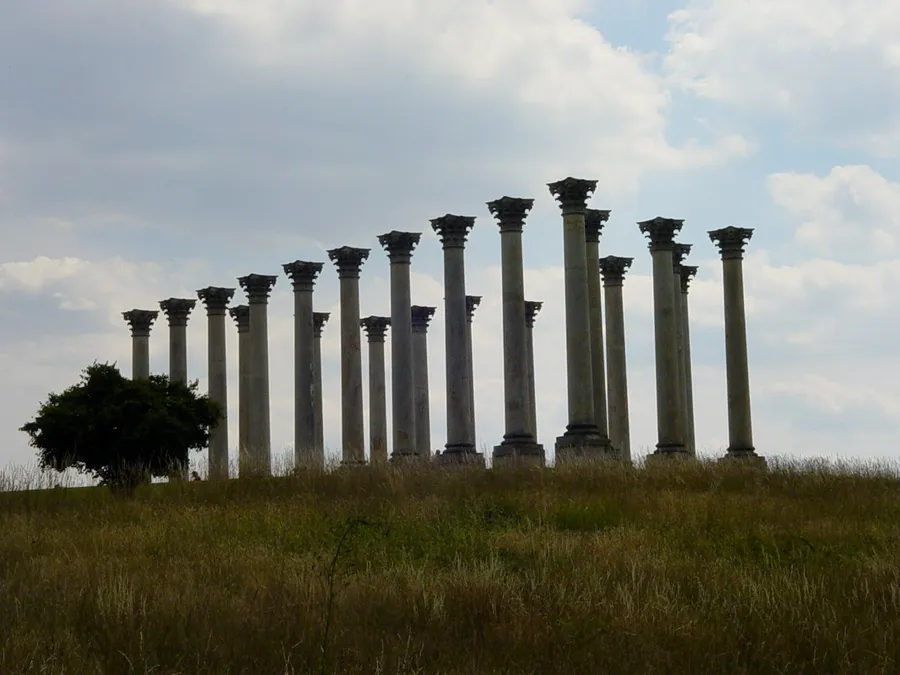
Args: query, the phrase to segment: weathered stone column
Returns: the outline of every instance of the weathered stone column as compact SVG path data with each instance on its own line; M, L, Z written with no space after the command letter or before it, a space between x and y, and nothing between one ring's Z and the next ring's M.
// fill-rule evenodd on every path
M366 330L368 340L369 360L369 413L370 443L369 460L371 464L388 464L387 437L385 355L384 345L386 332L391 323L391 317L368 316L360 321L360 326Z
M606 351L609 427L610 439L614 447L618 449L620 458L631 463L626 351L623 294L624 275L633 262L633 258L607 256L599 260L599 267L603 277L606 311Z
M692 368L688 298L689 285L692 278L696 275L698 268L694 266L681 265L679 271L679 281L681 296L681 310L683 350L683 366L682 370L684 386L685 430L685 446L691 456L696 457L696 447L694 413L692 385Z
M684 326L683 319L684 310L681 289L681 264L690 252L692 245L675 242L673 248L673 301L676 329L677 376L678 386L677 390L679 411L684 438L685 446L688 455L692 456L688 441L688 425L686 401L685 360L684 336L683 331Z
M537 442L536 413L535 362L533 333L534 323L543 303L534 301L525 301L525 313L527 332L526 338L527 342L528 386L529 420L529 430L531 434Z
M604 348L602 301L602 293L599 268L599 243L602 230L610 215L610 210L586 209L585 218L586 242L586 257L590 322L592 378L595 422L603 436L608 436L608 418Z
M673 286L673 259L674 237L683 225L683 220L659 217L639 223L640 231L650 237L649 248L652 256L657 404L658 432L657 450L652 455L664 457L686 457L687 453L684 444L684 433L680 408L680 382L678 377L677 328L678 320L675 313Z
M365 438L363 406L361 346L359 279L361 266L368 257L371 249L355 248L345 246L326 252L337 267L340 281L341 361L342 389L342 465L365 465Z
M238 475L243 478L252 475L253 465L253 458L251 452L250 418L251 384L252 363L251 358L250 311L249 305L239 305L228 309L231 318L236 322L238 337L238 356L239 364L238 395L239 405L238 428Z
M465 286L465 245L468 232L474 226L475 218L448 214L442 217L431 220L431 225L442 241L444 254L445 318L447 433L446 448L440 459L443 464L472 463L483 464L483 455L476 452L473 433L470 422L472 386L470 382L467 349L466 291Z
M415 445L417 455L423 458L430 459L432 455L430 427L430 406L428 364L427 333L429 323L436 311L435 307L412 305L411 310L412 340L412 360L414 384L415 424Z
M313 294L315 281L323 267L323 263L298 260L287 264L283 264L283 270L292 281L294 300L294 460L296 468L309 468L316 463L316 434L314 356L314 341Z
M268 297L277 281L277 276L269 275L251 274L238 279L240 285L248 297L250 320L250 358L249 441L251 461L250 475L271 476L271 449L270 408L267 312Z
M410 267L412 253L420 239L421 233L393 231L378 237L379 244L388 252L390 264L391 306L392 404L392 427L393 439L392 460L396 462L417 456L412 346L411 297Z
M313 358L314 368L314 386L315 390L314 399L315 421L315 467L320 470L325 469L324 438L323 395L322 372L321 339L324 326L330 317L330 313L320 312L314 312L313 316L314 324L314 354Z
M483 296L466 295L466 317L467 321L466 330L466 338L467 360L469 375L470 397L469 425L471 438L474 444L476 437L475 397L474 374L474 361L472 331L472 325L475 311L479 306Z
M503 346L505 406L505 433L502 442L493 449L493 461L499 465L508 462L526 462L543 466L545 462L543 447L536 443L529 424L530 404L528 393L528 360L524 281L522 232L525 218L533 206L534 199L504 197L487 204L489 210L499 223L501 239Z
M563 180L548 184L550 192L559 201L563 218L564 240L566 339L569 422L565 433L556 439L556 461L563 462L583 458L613 458L615 454L607 437L601 433L595 421L591 345L585 222L586 200L596 187L596 181L569 177Z
M159 302L160 309L167 315L169 330L169 380L187 382L187 338L186 329L189 316L196 304L196 299L170 298ZM175 467L169 477L170 481L188 480L189 463L180 467Z
M757 454L753 445L751 415L749 374L742 264L744 247L752 236L754 229L729 226L708 232L711 241L718 246L723 264L724 307L725 323L727 397L728 409L729 443L726 459L744 459L762 463L766 460Z
M213 480L227 480L229 475L228 417L226 331L225 318L227 307L235 292L234 288L208 287L197 291L198 298L206 305L208 324L208 391L210 399L221 405L222 417L217 426L211 429L208 450L208 479Z
M132 343L132 379L145 379L150 377L149 338L151 329L158 316L159 311L133 309L122 313L124 319L131 329Z

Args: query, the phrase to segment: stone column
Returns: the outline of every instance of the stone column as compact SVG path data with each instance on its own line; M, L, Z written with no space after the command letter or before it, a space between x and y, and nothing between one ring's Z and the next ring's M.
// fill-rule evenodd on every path
M413 372L410 274L411 256L421 237L421 233L393 231L378 237L379 244L387 251L390 262L391 306L392 403L393 461L397 462L413 457L417 454Z
M610 439L614 447L618 449L620 458L631 463L630 432L627 383L627 370L623 294L624 275L631 266L633 258L607 256L599 260L599 265L603 278L606 312L606 352L609 428Z
M549 190L560 203L564 228L564 244L566 339L569 421L566 432L556 440L556 462L564 462L580 458L612 458L616 455L607 437L601 433L595 421L591 344L585 221L586 203L588 196L596 189L596 181L570 178L548 184Z
M586 245L586 257L590 322L592 379L595 421L602 435L608 436L608 419L604 349L602 302L602 294L599 267L599 242L602 230L610 215L610 210L587 209L585 215Z
M528 393L528 358L524 282L522 233L525 219L533 206L534 199L504 197L487 204L489 210L499 223L501 239L503 346L505 406L505 433L502 442L493 449L493 460L498 465L508 462L525 462L545 466L544 448L536 443L529 424L530 408Z
M320 470L325 469L324 442L323 396L322 372L321 339L324 326L330 317L330 313L313 312L314 326L314 354L313 358L314 368L314 387L315 391L314 398L315 422L315 467Z
M470 434L474 444L476 437L475 397L474 374L474 364L472 330L472 325L475 311L479 306L483 296L466 295L466 340L467 360L469 375L470 398L469 421Z
M361 266L368 257L371 249L355 248L345 246L327 251L329 257L337 266L340 282L342 410L342 465L365 465L365 439L363 407L360 313L359 288L359 278Z
M684 309L683 304L683 297L681 291L681 264L690 252L692 245L675 242L673 248L673 301L676 329L676 347L677 359L676 364L678 388L677 388L679 412L681 417L681 427L683 431L686 452L692 457L688 441L688 426L686 400L685 365L683 322Z
M323 263L297 260L282 266L285 273L292 281L294 300L294 462L296 468L308 468L316 464L316 423L315 404L316 394L315 387L313 295L315 281L323 267Z
M526 338L527 342L528 389L529 417L529 430L531 434L537 442L536 423L536 398L535 375L535 365L533 331L535 320L542 306L543 302L525 301L525 313L527 332Z
M468 232L474 226L475 218L448 214L442 217L431 220L431 225L442 241L444 254L445 322L447 442L440 459L443 464L474 463L483 465L484 459L482 454L476 452L473 430L470 425L471 401L472 386L470 380L467 350L466 292L465 285L465 245Z
M369 360L369 411L370 445L369 460L371 464L386 465L388 460L387 441L386 395L385 370L385 352L384 345L386 331L392 322L390 317L369 316L360 321L360 326L366 330L368 340Z
M269 275L251 274L238 279L240 285L247 295L249 305L250 325L249 407L248 418L249 425L250 475L259 476L271 476L271 447L267 310L268 298L277 280L277 276Z
M229 314L236 324L238 333L238 350L239 370L238 388L239 410L238 425L239 477L246 477L252 474L252 457L250 453L250 397L251 361L250 310L249 305L238 305L229 309Z
M649 248L652 254L654 315L658 434L657 450L653 454L658 457L688 457L684 444L684 433L680 408L680 382L678 378L677 328L678 321L675 312L673 288L673 259L674 237L683 225L683 220L658 217L651 220L638 223L642 233L648 235L650 240Z
M198 298L206 305L208 321L208 391L210 399L218 403L222 411L222 417L217 426L211 429L208 452L208 476L210 480L226 480L229 476L229 464L227 375L226 330L225 316L227 307L235 292L235 288L208 287L197 291Z
M145 379L150 377L149 339L151 328L158 317L159 311L133 309L122 313L124 319L131 329L132 343L132 379Z
M692 278L696 275L698 268L695 266L679 265L679 282L681 298L681 309L683 356L683 365L682 369L684 390L683 402L685 411L685 445L688 452L692 457L696 457L696 450L695 429L692 384L692 368L688 298L689 285Z
M708 232L711 241L718 246L723 264L724 307L725 323L727 397L728 411L729 443L726 459L743 459L765 464L765 459L755 452L752 434L748 357L744 300L742 261L745 246L752 236L754 229L729 226Z
M169 330L169 380L187 382L187 338L186 329L189 316L196 304L196 299L170 298L159 302L160 309L167 315ZM183 466L175 467L169 477L170 481L188 480L189 462Z
M414 383L415 425L415 443L417 456L430 459L432 455L430 427L430 407L428 365L427 332L430 321L436 311L435 307L412 305L411 310L412 340L412 359Z

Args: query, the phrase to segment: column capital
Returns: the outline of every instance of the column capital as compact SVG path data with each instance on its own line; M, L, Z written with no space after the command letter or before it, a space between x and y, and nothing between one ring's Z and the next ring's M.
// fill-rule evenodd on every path
M313 312L314 338L321 338L323 329L330 317L330 313L324 312Z
M754 231L752 228L742 228L731 226L711 231L708 232L710 240L718 246L722 260L731 259L743 259L744 247L751 238Z
M673 269L676 275L680 274L680 270L683 262L690 252L693 246L689 244L677 243L677 242L673 244Z
M585 223L586 241L589 243L595 243L599 242L601 232L605 224L609 219L611 212L610 210L590 209L586 209L585 214Z
M547 184L551 193L559 202L562 215L573 214L584 214L587 208L587 200L597 187L597 180L577 179L570 176L565 179Z
M675 219L659 217L646 221L642 221L638 223L641 232L649 237L649 247L650 251L672 250L674 245L674 237L681 229L684 223L683 219Z
M410 264L412 253L420 241L421 233L405 232L401 232L395 230L377 237L379 243L388 254L389 260L392 264Z
M436 311L436 307L412 305L411 308L411 314L412 326L414 330L426 331L432 318Z
M303 291L311 292L314 288L315 281L319 274L323 270L324 263L297 260L293 262L284 264L282 266L284 272L292 281L292 287L294 292Z
M688 293L690 281L696 276L698 270L698 266L693 266L681 265L679 270L680 274L681 291L684 295Z
M252 274L238 278L239 285L245 292L248 298L249 304L266 303L273 287L277 281L277 276L271 275Z
M169 298L159 302L160 309L166 314L168 321L169 327L181 327L186 326L190 314L196 305L197 300L182 298Z
M229 314L237 326L238 333L248 332L250 328L250 309L249 305L238 305L228 309Z
M483 296L466 295L466 313L468 322L471 323L473 319L474 313L480 304Z
M536 317L542 308L543 302L539 301L525 301L525 309L526 327L530 329L534 327Z
M468 232L474 227L475 220L475 216L464 216L449 214L444 215L444 216L430 220L433 229L441 240L444 249L453 248L464 248L465 246Z
M363 263L369 257L370 249L366 248L357 248L346 246L333 249L327 251L330 260L334 263L337 268L340 279L358 279L360 275L360 270Z
M365 329L369 343L384 342L386 332L391 322L389 317L371 315L360 320L360 326Z
M491 214L497 219L501 233L508 232L522 232L524 221L534 204L534 199L516 198L505 196L501 198L487 203L488 208Z
M604 286L610 287L622 285L626 271L632 266L633 258L627 257L607 256L599 259L599 265L601 273L603 277Z
M155 310L149 310L133 309L129 311L122 312L122 316L130 328L132 337L148 337L152 326L158 317L159 312Z
M199 299L204 303L207 310L208 315L224 314L226 309L234 294L236 289L232 288L218 287L210 286L196 291Z

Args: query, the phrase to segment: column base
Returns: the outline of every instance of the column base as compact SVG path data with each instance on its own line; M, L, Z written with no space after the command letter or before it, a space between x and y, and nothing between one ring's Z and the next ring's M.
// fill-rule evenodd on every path
M522 465L537 466L543 468L546 463L546 454L542 445L530 441L516 442L509 442L505 441L499 445L494 447L492 457L492 465L496 467L503 466Z
M570 425L565 434L556 439L555 447L557 464L600 460L614 460L619 459L619 452L613 448L608 438L600 434L598 428L592 425L575 426Z
M654 458L692 459L691 455L684 444L664 443L658 443L655 450L652 454L647 456L647 459Z
M369 465L363 458L362 460L356 459L342 459L340 463L340 468L354 468L365 467Z
M419 466L427 463L427 459L418 454L413 452L394 452L390 454L389 464L392 466Z
M722 457L717 460L718 463L732 463L730 462L740 463L748 466L760 468L767 468L767 463L766 458L757 454L753 448L744 448L740 449L729 449L724 457Z
M443 452L435 457L437 463L441 466L472 466L481 468L485 467L485 460L483 454L475 451L473 446L453 446L447 445Z

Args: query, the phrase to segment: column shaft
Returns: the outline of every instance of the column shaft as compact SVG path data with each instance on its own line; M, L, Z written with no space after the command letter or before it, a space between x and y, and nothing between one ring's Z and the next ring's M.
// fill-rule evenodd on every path
M363 396L361 346L359 291L359 278L340 278L341 350L342 405L342 461L347 464L365 464L365 435L363 411Z
M594 415L593 378L586 262L586 246L583 213L568 213L563 215L564 225L564 260L566 335L569 418L568 431L597 431Z
M679 392L677 340L673 287L673 262L671 249L652 250L654 312L655 352L657 392L658 452L684 452L682 420L679 403L681 397Z
M687 451L691 456L696 457L696 446L695 425L692 380L692 367L690 329L688 294L690 279L697 273L697 267L682 265L680 272L682 307L683 364L684 386L685 432L685 443Z
M690 454L686 440L687 424L685 392L684 358L683 311L683 298L681 293L680 272L680 265L676 265L672 275L673 289L672 293L673 305L673 316L675 339L675 361L674 365L675 379L675 394L685 450Z
M238 331L239 371L239 419L239 477L253 476L254 457L252 451L251 418L252 357L251 352L252 348L251 337L249 329Z
M132 379L148 379L150 375L150 361L149 334L143 335L133 335L132 340L132 356L133 362L132 371Z
M752 432L748 356L742 266L742 260L738 258L723 259L723 273L726 351L726 367L729 437L729 452L750 452L754 450Z
M316 434L315 395L313 328L313 302L312 291L302 290L294 290L294 336L295 400L294 457L296 466L308 466L314 462Z
M414 392L416 431L415 445L417 454L422 457L429 458L432 454L430 427L430 409L427 337L427 328L415 329L412 334L412 347L414 382Z
M169 342L169 379L173 381L187 382L187 344L186 325L175 325L170 327Z
M608 420L603 327L602 297L603 293L601 284L599 268L599 239L602 228L609 217L610 211L594 209L586 209L586 263L589 312L593 400L594 404L594 421L602 435L608 435Z
M314 313L314 331L313 354L314 369L313 374L314 378L315 444L315 467L321 471L325 466L324 445L323 393L322 372L322 352L321 347L322 331L325 323L329 317L329 313Z
M268 340L267 303L250 300L250 317L251 367L250 384L251 398L250 403L251 445L255 467L253 472L267 477L272 473L271 452Z
M460 247L444 248L445 322L447 432L448 437L446 448L448 453L458 452L469 453L474 451L474 439L471 434L470 419L472 385L470 381L468 363L464 249Z
M416 442L416 426L412 344L410 262L391 262L391 335L392 383L393 455L405 457L419 454Z
M223 480L229 477L229 456L227 402L227 373L225 307L208 312L208 387L210 399L218 403L222 411L220 422L210 431L208 468L210 480Z
M370 435L370 463L375 464L386 464L388 460L387 438L385 356L384 341L370 341L368 345L369 355L369 413Z
M619 459L631 463L629 413L627 383L627 367L625 333L623 291L624 276L634 259L612 256L608 256L600 260L605 297L606 351L609 427L610 441L617 450Z
M167 316L169 327L169 379L173 382L187 382L187 338L186 329L189 316L196 304L196 300L181 298L170 298L159 302L160 308ZM188 480L189 457L182 465L173 467L169 477L170 481Z

